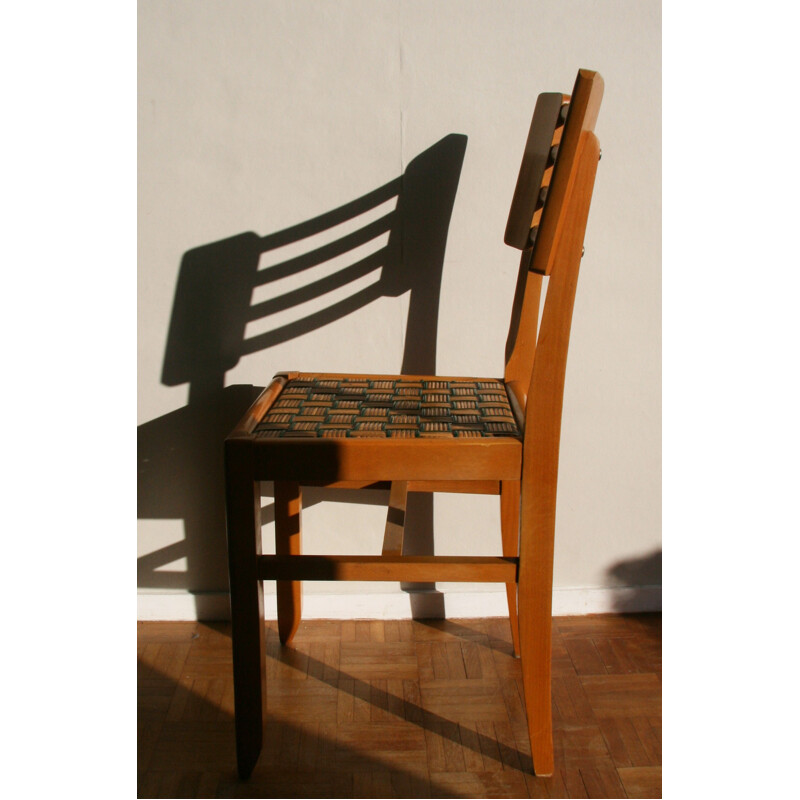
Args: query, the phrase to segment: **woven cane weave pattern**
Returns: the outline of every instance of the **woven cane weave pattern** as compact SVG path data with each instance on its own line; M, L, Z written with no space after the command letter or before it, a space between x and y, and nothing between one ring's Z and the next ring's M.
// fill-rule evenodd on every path
M289 381L254 431L257 438L414 438L521 437L520 432L512 413L503 382L496 380L437 380L340 378L296 378Z

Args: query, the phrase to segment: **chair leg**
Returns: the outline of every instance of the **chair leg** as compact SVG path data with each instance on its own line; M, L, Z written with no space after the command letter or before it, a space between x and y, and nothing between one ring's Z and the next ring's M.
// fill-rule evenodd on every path
M276 555L301 555L301 527L302 493L300 485L292 482L280 482L276 481L274 487ZM277 606L279 639L284 646L290 643L301 621L302 581L277 581Z
M519 583L519 622L522 674L528 725L534 770L537 776L551 776L554 768L552 721L551 686L552 596L552 558L549 569L532 552L528 558L521 557Z
M263 582L258 579L257 559L261 552L260 499L259 483L253 480L250 450L242 441L226 441L225 461L226 481L226 509L227 515L232 634L235 721L238 773L242 779L247 779L253 771L262 747L263 721L266 710L265 655L263 604Z
M518 557L519 548L520 481L502 481L500 494L502 547L503 557ZM519 630L517 611L517 583L507 583L506 588L514 657L519 657L520 653Z

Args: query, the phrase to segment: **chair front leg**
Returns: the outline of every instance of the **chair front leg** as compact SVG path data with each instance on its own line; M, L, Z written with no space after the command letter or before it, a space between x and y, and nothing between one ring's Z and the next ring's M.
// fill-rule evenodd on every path
M249 777L257 761L262 746L263 720L266 709L264 620L263 613L263 582L258 579L257 558L261 553L260 484L253 479L251 450L245 441L228 440L225 451L226 497L229 559L236 742L238 773L243 780Z
M299 555L302 551L301 533L302 491L299 483L275 481L274 492L276 546L276 555ZM279 637L282 644L286 645L290 643L301 621L302 581L277 581L277 608Z

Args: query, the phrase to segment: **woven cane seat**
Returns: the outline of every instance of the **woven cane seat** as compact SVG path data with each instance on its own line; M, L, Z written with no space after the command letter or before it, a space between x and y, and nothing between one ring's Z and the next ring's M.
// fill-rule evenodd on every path
M346 377L321 375L291 378L253 432L257 439L292 438L409 438L522 437L513 414L503 382L495 379L435 379L408 377L374 378L359 376Z

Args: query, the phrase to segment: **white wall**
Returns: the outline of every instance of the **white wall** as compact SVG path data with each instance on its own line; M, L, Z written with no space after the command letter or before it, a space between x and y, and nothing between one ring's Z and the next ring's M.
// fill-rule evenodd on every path
M243 401L241 386L263 386L280 369L394 373L401 368L409 296L383 297L329 325L244 357L224 373L224 386L195 395L164 366L178 277L185 254L250 231L262 238L327 212L398 177L419 154L451 132L468 137L448 235L441 286L436 363L439 374L500 375L518 255L501 241L535 97L542 91L570 91L579 66L598 70L605 79L605 96L596 131L603 147L576 304L564 407L555 563L556 611L568 612L653 607L660 583L660 252L661 37L659 2L638 0L569 0L466 2L459 0L365 2L140 1L139 6L139 589L141 618L173 618L224 613L226 580L224 530L220 525L222 482L214 439ZM307 552L379 552L385 512L375 504L317 503L304 516ZM499 515L496 497L435 496L436 552L500 553ZM306 585L308 614L407 615L409 600L395 585L338 584ZM447 614L504 613L499 587L444 587ZM282 323L327 306L328 296L281 315ZM463 321L475 315L483 322L471 330ZM277 261L289 254L277 251L263 256Z

